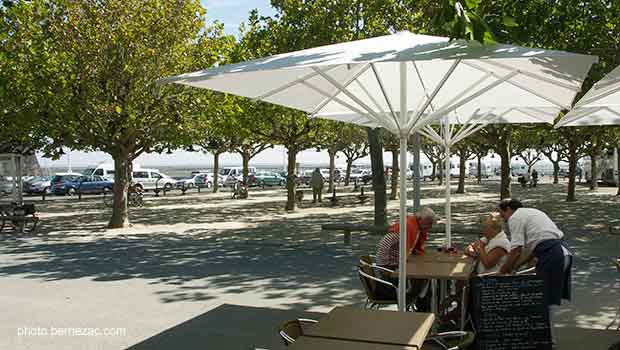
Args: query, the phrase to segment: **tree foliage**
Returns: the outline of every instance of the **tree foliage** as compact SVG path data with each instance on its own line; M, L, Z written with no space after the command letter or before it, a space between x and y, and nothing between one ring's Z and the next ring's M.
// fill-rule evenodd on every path
M172 2L152 0L112 0L106 1L36 0L31 2L16 1L6 8L9 12L13 8L29 8L32 15L26 33L15 41L30 58L22 72L34 75L21 77L22 89L31 93L25 97L34 104L29 110L35 125L33 129L22 128L22 134L35 135L41 124L47 150L58 149L62 146L88 151L102 151L111 155L115 163L115 199L110 227L122 227L128 224L126 193L131 176L132 161L144 152L177 146L187 142L188 120L197 117L191 112L199 109L197 100L182 92L182 88L157 83L158 79L185 71L195 62L194 45L212 45L205 49L219 51L211 56L211 65L220 57L220 46L231 42L205 40L214 32L204 29L204 12L198 0L179 0ZM25 114L12 108L12 113Z

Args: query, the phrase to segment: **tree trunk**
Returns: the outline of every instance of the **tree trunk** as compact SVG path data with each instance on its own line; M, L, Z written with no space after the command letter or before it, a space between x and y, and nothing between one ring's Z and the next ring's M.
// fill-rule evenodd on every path
M244 151L242 154L242 163L243 181L244 183L249 185L248 181L249 179L249 166L250 156L251 156L249 151L244 149Z
M575 196L576 188L576 173L578 157L577 152L577 147L571 142L568 146L569 173L568 175L569 179L567 195L567 201L576 201L576 194Z
M432 182L435 178L437 173L435 172L437 172L437 168L436 163L432 162L430 163L432 163L431 180Z
M213 172L214 170L213 189L213 193L217 193L219 190L219 160L220 152L215 151L217 152L214 152L214 167Z
M481 160L482 156L481 155L477 155L477 183L480 184L481 184L482 175L481 164Z
M344 185L347 186L349 185L350 177L352 166L352 159L347 159L346 174L344 182Z
M332 193L334 188L335 162L336 152L330 151L328 151L329 156L330 160L329 170L330 178L329 176L328 188L327 193Z
M498 144L498 148L497 152L501 159L501 176L500 195L500 199L511 198L512 195L511 190L511 183L510 152L510 148L508 142L503 142Z
M296 171L296 156L298 152L296 149L291 148L287 148L288 159L287 170L288 174L287 179L287 201L285 206L285 210L290 211L294 211L296 208L295 196L296 188L296 180L295 182L297 176Z
M591 167L590 186L590 190L596 190L598 187L597 165L597 159L596 155L598 152L594 153L590 154L591 162Z
M114 197L112 213L108 226L110 228L123 228L129 226L128 207L127 195L132 176L132 162L128 151L120 150L120 151L112 154L115 166L114 181L113 190L114 188Z
M36 157L36 155L32 154L34 155L24 155L22 159L23 159L23 169L23 174L35 176L39 176L43 175L41 169L40 165Z
M392 151L392 163L391 186L391 190L389 198L390 200L394 200L398 199L399 185L399 176L400 172L399 167L399 151Z
M553 184L558 184L559 182L559 170L560 172L559 158L558 161L552 161L553 167Z
M374 129L368 128L369 146L371 159L372 177L372 182L374 194L374 224L378 226L382 226L387 224L386 206L387 202L386 193L386 185L383 161L383 146L381 142L381 133L380 129Z
M459 178L458 185L456 193L460 193L461 194L465 193L465 177L466 161L465 152L459 152L459 158L460 156L459 163L460 168L459 171Z

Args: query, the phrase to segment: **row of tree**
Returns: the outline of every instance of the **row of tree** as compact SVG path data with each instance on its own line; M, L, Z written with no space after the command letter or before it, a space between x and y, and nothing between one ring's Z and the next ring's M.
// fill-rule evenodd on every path
M468 0L459 7L454 0L399 1L395 0L271 0L277 15L264 17L254 10L242 26L239 39L224 34L222 24L206 25L207 13L198 0L29 0L3 0L0 10L0 149L22 152L42 151L51 156L59 156L63 147L111 154L115 164L115 201L109 227L122 227L128 225L127 194L133 160L144 152L160 152L178 148L200 150L215 153L215 167L222 152L236 152L242 155L244 168L255 155L273 145L283 145L288 151L288 197L286 209L294 209L296 155L302 150L314 148L327 150L332 166L337 152L345 154L349 171L353 161L370 153L373 168L375 197L375 221L385 222L386 183L383 174L382 149L386 149L398 157L398 142L380 130L370 130L307 117L299 111L204 90L157 83L160 78L214 66L322 45L382 35L400 30L478 40L482 42L494 41L599 55L600 62L591 73L584 87L584 91L619 63L620 3L609 0L585 1L573 0L542 1ZM569 200L574 200L574 182L577 159L584 154L595 154L619 136L614 128L566 128L559 132L548 128L493 125L457 145L456 151L464 160L474 155L480 158L491 149L502 158L502 197L510 197L510 158L516 154L548 154L552 161L569 160L570 168ZM425 143L425 153L442 153L437 148ZM394 175L391 194L396 195L397 179ZM428 156L433 162L440 156Z

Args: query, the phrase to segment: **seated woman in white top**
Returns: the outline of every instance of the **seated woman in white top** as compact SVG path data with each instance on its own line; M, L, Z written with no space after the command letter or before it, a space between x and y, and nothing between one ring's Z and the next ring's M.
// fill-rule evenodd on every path
M469 245L466 250L466 254L471 256L478 257L479 261L477 269L478 274L494 272L498 272L505 261L510 248L510 242L503 230L503 219L499 213L490 213L483 221L483 225L482 232L484 237Z

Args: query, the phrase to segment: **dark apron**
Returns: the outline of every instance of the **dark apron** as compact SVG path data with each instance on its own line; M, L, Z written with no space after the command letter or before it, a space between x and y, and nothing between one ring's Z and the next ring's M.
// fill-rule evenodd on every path
M540 242L536 247L533 252L537 259L536 270L537 275L543 279L544 283L544 299L546 305L561 305L561 299L571 300L571 279L572 257L569 260L569 264L565 272L564 267L564 254L562 248L562 241L558 239L551 239Z

